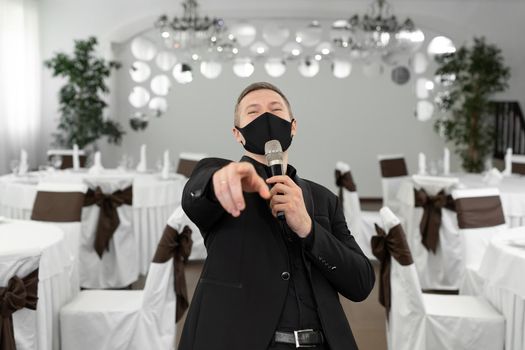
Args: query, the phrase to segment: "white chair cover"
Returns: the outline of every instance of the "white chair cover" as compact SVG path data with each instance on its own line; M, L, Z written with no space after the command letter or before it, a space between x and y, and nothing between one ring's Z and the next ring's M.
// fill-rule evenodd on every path
M483 290L483 280L478 273L485 252L490 242L493 238L498 236L507 229L507 225L505 224L494 225L475 228L463 228L459 227L459 234L461 239L463 251L463 274L460 286L460 294L467 295L481 295ZM455 201L466 198L493 197L494 196L499 198L499 190L495 188L485 188L483 189L456 189L451 193ZM470 215L486 215L483 211L471 205L470 207L464 208L469 211ZM503 213L500 202L499 210Z
M205 260L207 256L206 248L204 244L204 240L198 228L187 216L180 205L175 209L175 210L167 221L167 225L168 225L179 232L182 232L184 226L188 226L192 231L192 239L193 243L191 253L188 260Z
M374 224L379 221L380 217L378 212L368 211L361 211L359 196L357 191L350 191L344 187L342 187L342 197L344 214L350 230L356 241L366 256L370 259L375 259L375 257L372 253L371 248L371 237L375 235L375 229ZM351 171L349 165L339 161L336 165L336 170L339 170L343 174Z
M114 233L110 242L109 247L100 258L94 248L94 244L100 209L97 205L88 206L83 208L82 217L82 235L80 245L80 286L86 288L121 288L129 285L138 279L139 272L137 240L134 236L132 221L133 217L132 206L123 204L117 208L120 224ZM104 194L110 194L128 187L132 185L132 179L128 177L94 177L83 179L89 188L94 190L99 186Z
M405 181L399 190L398 197L400 204L399 215L405 219L407 239L411 251L421 284L422 289L458 289L462 273L461 264L462 254L460 237L458 233L456 213L447 209L442 209L441 226L439 232L439 244L435 253L428 251L422 243L422 236L420 230L420 223L423 216L423 208L415 206L414 190L424 189L428 195L435 195L443 189L447 193L460 181L456 178L437 177L418 175L414 175L411 182Z
M27 276L32 272L39 267L40 254L39 250L25 252L22 254L17 253L7 256L0 256L0 287L6 287L9 281L13 276L17 276L23 278ZM38 330L37 312L24 308L17 311L12 314L13 322L13 327L17 349L21 349L34 350L38 349L39 337L37 330ZM37 303L37 310L40 305Z
M61 222L46 220L42 220L40 221L50 223L62 230L64 234L64 242L70 256L71 266L69 273L71 284L71 294L67 301L71 300L75 296L77 295L80 289L79 272L79 251L81 235L82 225L81 221ZM87 185L79 183L66 183L40 182L37 186L37 199L38 197L38 192L67 193L72 193L76 192L85 194L88 188Z
M493 350L503 350L504 344L505 320L484 299L468 296L422 294L414 264L403 266L391 257L391 307L387 327L387 342L389 350L442 350L447 349L478 350L482 349ZM390 209L384 207L380 212L386 232L400 223Z
M64 307L61 311L62 350L90 350L94 349L105 350L140 350L145 349L166 350L174 348L176 331L175 316L176 301L174 289L173 258L163 263L151 263L144 290L140 291L83 291L69 304Z
M400 204L397 198L397 194L401 185L406 179L408 175L405 159L403 154L394 154L392 155L378 155L378 160L380 164L381 168L382 196L383 194L383 205L389 207L397 213ZM393 173L389 173L389 171L385 171L385 166L388 167L388 163L392 164L392 162L396 162L399 164L394 166L396 168Z

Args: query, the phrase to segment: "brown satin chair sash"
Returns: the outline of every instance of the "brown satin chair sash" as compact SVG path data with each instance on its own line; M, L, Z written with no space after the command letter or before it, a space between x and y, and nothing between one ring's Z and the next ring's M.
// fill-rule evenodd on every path
M194 160L184 159L180 159L178 165L177 169L177 173L181 174L189 178L190 177L192 172L196 165L197 165L198 161Z
M442 209L446 208L450 210L455 210L454 201L450 195L446 195L444 191L440 191L437 195L433 196L428 195L424 189L414 190L415 200L415 207L423 207L423 215L420 224L420 229L423 246L429 251L435 253L439 244L439 230L441 226L442 213Z
M525 175L525 163L520 163L512 162L511 172L515 174Z
M176 323L180 320L189 306L189 300L184 270L191 252L193 242L191 238L192 231L188 226L184 226L183 230L180 234L179 232L167 224L162 236L153 259L153 263L164 263L173 257L174 271L174 288L176 296Z
M31 220L34 220L50 222L81 222L81 215L84 199L84 193L78 192L56 192L38 191L35 200L31 216Z
M109 243L114 233L120 224L120 220L118 215L117 208L122 205L132 205L132 198L133 196L132 185L122 190L119 190L111 194L104 194L99 186L95 190L89 189L84 199L84 206L90 206L94 204L100 207L100 214L98 220L94 244L94 248L101 259L105 250L109 250Z
M395 259L400 265L404 266L411 265L413 261L403 228L399 224L390 229L388 236L384 230L377 225L375 227L377 235L372 237L371 242L373 255L377 257L380 263L379 301L385 308L387 315L387 321L391 305L391 290L390 283L391 257Z
M38 268L22 279L16 275L10 279L6 287L0 287L0 350L16 350L16 346L13 323L12 314L20 309L25 308L33 310L37 310L38 292Z
M499 196L488 196L486 197L478 197L460 198L455 201L456 205L458 222L459 227L463 229L489 227L500 225L505 223L505 219L503 213L501 201Z
M344 174L339 171L340 170L335 170L335 176L336 184L339 188L339 199L342 204L343 200L343 188L351 192L355 192L356 190L356 186L353 179L352 175L350 171L345 172Z
M384 178L394 177L407 176L408 172L404 158L395 158L393 159L386 159L380 160L381 176Z

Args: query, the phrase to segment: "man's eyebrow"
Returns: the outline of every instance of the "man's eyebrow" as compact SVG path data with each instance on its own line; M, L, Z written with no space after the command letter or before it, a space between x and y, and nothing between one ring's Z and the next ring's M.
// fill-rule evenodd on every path
M254 107L256 108L261 106L259 105L261 104L255 103L249 105L245 108L248 109Z
M274 105L278 104L278 105L282 106L284 105L280 102L278 101L274 101L270 103L270 105Z

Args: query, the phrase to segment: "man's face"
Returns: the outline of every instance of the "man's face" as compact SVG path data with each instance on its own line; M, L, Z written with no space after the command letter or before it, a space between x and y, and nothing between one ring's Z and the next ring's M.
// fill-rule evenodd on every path
M272 90L264 89L249 92L241 101L238 107L239 119L239 123L238 127L242 128L264 113L269 112L279 117L288 121L292 121L291 119L290 112L283 98L279 94ZM233 128L234 136L238 142L245 144L244 138L236 128ZM292 126L292 135L295 136L296 130L296 121L293 119Z

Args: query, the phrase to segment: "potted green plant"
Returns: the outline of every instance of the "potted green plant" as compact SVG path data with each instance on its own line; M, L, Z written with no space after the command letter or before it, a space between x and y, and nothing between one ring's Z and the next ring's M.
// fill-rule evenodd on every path
M494 145L494 121L492 117L490 99L495 93L502 92L508 87L508 80L510 76L510 69L506 66L500 49L495 45L487 44L485 38L474 38L474 44L470 47L462 46L453 53L435 56L435 59L439 66L435 73L445 88L436 98L436 102L441 111L445 112L436 119L435 126L436 131L444 135L447 142L452 142L462 160L463 168L469 172L481 172L484 167L484 162L491 153Z
M82 149L94 143L105 135L110 143L120 144L124 132L120 124L106 118L103 113L107 105L102 95L110 93L105 81L110 75L112 70L120 68L121 64L115 61L109 61L95 56L95 49L98 43L96 37L91 37L86 40L76 40L73 56L63 53L58 53L52 58L44 62L45 66L51 69L54 77L59 76L65 78L66 82L59 92L60 118L57 128L59 132L53 133L55 146L71 148L75 143Z

